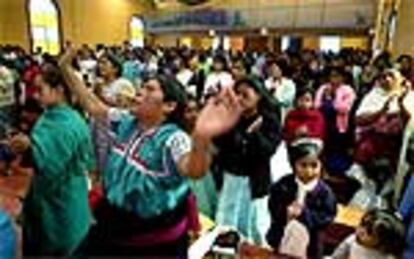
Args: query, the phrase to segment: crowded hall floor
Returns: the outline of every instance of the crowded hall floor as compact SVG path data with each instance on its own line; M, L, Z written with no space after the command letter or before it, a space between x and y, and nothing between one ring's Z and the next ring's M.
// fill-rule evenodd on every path
M152 33L142 30L128 38L127 32L117 41L110 40L111 28L76 22L69 28L83 32L76 26L91 26L81 39L65 31L67 2L59 12L65 37L57 43L44 38L39 44L35 28L29 42L11 40L7 33L0 35L0 258L101 258L255 258L414 259L414 59L412 46L401 50L404 42L413 45L412 36L399 38L403 19L403 5L414 12L414 1L371 1L378 4L371 29L358 32L367 43L353 46L320 39L320 46L310 47L297 37L274 45L273 40L246 43L253 32L243 29L243 22L235 30L244 45L220 38L208 47L182 40L185 35L181 31L172 43L156 39L165 32L156 26L168 26L168 19L157 21L157 8L168 8L169 4L183 7L185 17L195 9L198 16L206 3L213 17L217 1L177 1L154 1L150 4L138 1L121 0L151 10L146 26ZM398 17L395 28L384 28L383 17ZM206 34L209 39L220 35L220 28L215 24ZM11 0L0 0L0 9L12 11ZM270 37L273 30L269 27L260 29L261 38ZM0 18L5 31L9 30L7 19ZM72 1L80 11L84 1ZM36 9L37 5L30 3L27 10ZM339 25L337 34L346 33ZM314 30L322 33L324 24Z

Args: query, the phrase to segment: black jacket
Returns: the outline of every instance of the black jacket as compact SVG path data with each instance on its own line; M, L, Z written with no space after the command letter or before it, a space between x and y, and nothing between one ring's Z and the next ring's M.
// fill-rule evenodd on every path
M330 188L321 180L320 180L316 187L312 192L308 193L305 200L305 205L302 214L298 219L298 220L305 225L309 232L310 236L310 243L308 249L308 258L320 258L323 249L319 237L323 229L333 222L336 215L337 209L336 207L337 203L334 195ZM287 208L295 201L298 189L298 186L295 180L295 176L292 174L284 177L272 186L270 190L269 209L271 216L271 227L267 235L268 242L273 248L278 249L284 233L284 229L288 223L287 218Z
M253 198L258 198L268 194L270 183L270 160L281 140L281 133L280 124L277 116L267 115L262 115L264 121L258 131L249 134L246 132L248 128L260 115L249 118L242 118L233 130L214 141L218 151L214 159L215 164L221 172L225 171L237 175L250 176L251 189Z

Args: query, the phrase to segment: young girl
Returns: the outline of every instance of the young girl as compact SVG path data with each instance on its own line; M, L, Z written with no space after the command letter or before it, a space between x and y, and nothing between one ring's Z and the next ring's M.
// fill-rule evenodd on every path
M336 200L330 188L324 182L321 178L322 165L320 158L322 148L322 144L320 140L312 139L301 139L292 143L289 149L289 158L295 174L286 176L272 186L270 192L269 208L271 216L271 227L267 235L268 243L276 250L278 250L284 234L285 228L291 220L297 220L305 226L309 233L310 237L310 241L307 252L309 258L319 258L322 252L322 245L319 238L321 231L333 221L336 214Z
M131 99L130 114L121 114L115 109L109 107L90 92L76 75L70 63L73 58L73 51L69 50L63 57L60 64L73 93L78 97L83 107L93 117L99 120L117 122L112 130L115 135L115 140L102 176L104 193L102 201L97 205L95 213L97 224L90 232L88 249L91 254L110 255L119 255L159 256L179 258L186 258L188 246L189 217L188 216L190 188L188 178L201 178L210 166L209 146L212 138L222 134L233 127L240 117L240 108L234 93L229 89L221 93L216 99L212 99L201 112L190 137L182 128L186 97L183 87L173 79L158 74L145 80L137 95Z
M278 61L271 61L268 65L269 72L270 77L265 81L266 88L270 91L282 107L281 111L282 119L282 123L287 113L293 106L296 90L296 86L294 82L290 79L286 77L287 66L286 62Z
M391 212L383 210L373 210L366 213L362 219L359 227L357 228L356 233L350 236L336 249L331 258L336 259L395 259L400 258L404 247L404 225L401 219Z
M323 140L325 139L325 121L323 116L319 110L314 109L313 100L313 93L312 89L308 88L299 89L296 95L296 108L288 113L283 130L283 137L285 141L289 144L290 143L299 137L306 137L317 138Z
M213 60L213 68L212 66L213 71L207 76L204 87L204 97L208 98L209 97L214 95L218 93L222 89L227 88L233 86L234 82L232 76L228 71L228 65L227 61L225 57L221 55L216 55Z
M267 214L263 215L266 205L266 199L270 182L270 158L280 141L278 107L274 105L271 97L259 79L252 77L240 80L236 83L235 88L243 110L242 117L233 130L214 141L218 150L214 161L219 169L220 173L224 175L224 179L216 216L216 220L218 224L231 226L235 228L248 238L259 244L263 244L266 228L265 224L269 222Z
M132 83L127 80L120 77L122 72L122 65L118 59L113 54L106 53L98 59L98 75L101 82L95 84L95 91L98 95L106 104L119 107L121 103L119 97L124 89L134 89ZM108 127L108 122L96 120L92 117L90 125L92 138L95 150L97 165L97 170L99 173L103 173L109 154L111 145L113 144L113 137L107 129Z
M342 175L348 168L351 164L351 158L348 153L352 143L352 135L350 131L349 122L350 113L356 96L354 91L351 86L345 84L345 71L341 68L332 68L330 72L330 78L328 83L321 86L316 93L315 103L315 107L321 110L326 122L326 144L324 149L326 156L326 170L331 174Z

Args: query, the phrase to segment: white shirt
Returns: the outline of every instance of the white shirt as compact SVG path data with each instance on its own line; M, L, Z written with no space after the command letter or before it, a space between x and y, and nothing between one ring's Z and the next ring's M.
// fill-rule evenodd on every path
M334 259L396 259L396 256L384 254L376 250L364 247L357 242L355 234L353 234L340 244L338 248L334 251L333 255L329 258Z
M81 60L79 63L80 70L82 74L82 75L86 75L87 83L93 84L95 80L95 75L96 75L95 71L97 66L97 61L92 59L89 59L85 60Z
M222 89L230 87L232 87L234 83L234 81L230 73L223 71L221 72L213 72L209 74L206 80L204 87L204 92L203 90L204 95L205 95L212 92L216 92L219 90L218 87L220 85Z
M384 106L387 100L390 98L391 94L382 88L377 86L372 89L363 99L356 112L356 116L359 116L363 114L370 114L375 113L381 110ZM414 92L410 91L404 99L403 104L411 114L414 114ZM390 104L389 109L386 113L396 113L400 110L398 102L398 98L394 98Z
M170 136L166 142L166 147L170 150L172 158L176 164L181 160L183 156L191 152L192 146L192 140L190 136L184 131L181 130L174 133ZM111 107L108 112L107 118L109 122L119 122L124 118L132 115L127 110Z
M297 199L296 200L299 204L304 205L305 203L306 196L307 194L315 189L319 181L319 179L317 178L306 184L297 178L295 178L295 182L296 182L298 186L297 197L296 195Z
M273 78L269 78L265 81L265 85L268 90L270 90L274 89L273 95L282 105L286 107L290 107L293 106L294 98L295 100L296 90L296 86L294 82L287 78L283 77L279 80L274 80Z
M193 75L193 72L189 69L185 69L180 71L179 71L176 76L176 78L182 85L187 86Z
M113 103L115 103L117 100L118 95L123 91L123 88L134 89L134 87L130 81L126 79L122 78L119 78L114 81L108 85L109 86L103 88L102 93L104 98L109 101Z

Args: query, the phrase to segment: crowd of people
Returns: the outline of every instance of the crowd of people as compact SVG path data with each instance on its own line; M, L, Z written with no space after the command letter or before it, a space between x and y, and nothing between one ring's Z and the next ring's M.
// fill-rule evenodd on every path
M374 56L369 51L344 49L337 53L324 53L311 50L293 51L253 51L197 50L186 47L174 48L152 47L134 48L126 42L121 46L82 46L76 49L68 42L60 56L52 56L39 50L31 54L16 46L0 46L0 174L8 175L12 164L35 169L30 190L24 201L23 218L23 254L64 256L107 255L171 256L177 258L186 258L190 240L199 230L198 214L202 213L219 225L232 227L250 242L280 251L287 242L299 233L303 249L298 254L310 258L322 258L324 252L321 234L335 219L338 204L357 206L366 211L358 229L331 254L332 258L412 258L414 254L414 179L412 173L414 166L414 65L412 56L404 55L396 59L386 52ZM0 222L0 237L4 228L12 232ZM0 209L0 220L8 215ZM4 220L4 224L14 224L9 220Z

